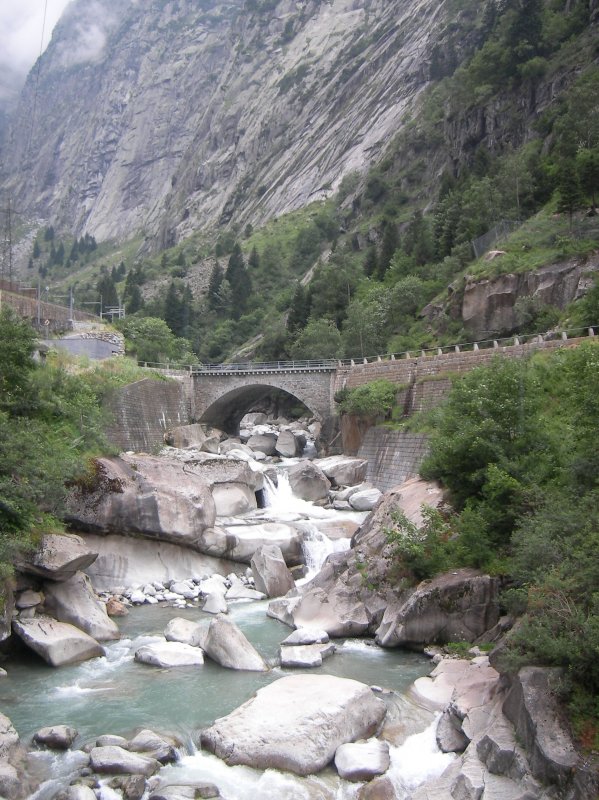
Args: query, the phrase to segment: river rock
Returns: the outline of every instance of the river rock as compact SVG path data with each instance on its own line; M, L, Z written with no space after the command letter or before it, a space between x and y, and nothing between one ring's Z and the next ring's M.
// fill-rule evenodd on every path
M46 727L39 730L33 735L33 742L51 749L58 750L66 750L70 748L79 733L75 728L64 725L56 725L58 726Z
M529 755L532 774L543 782L565 787L578 761L578 757L568 730L563 711L558 701L553 687L556 679L559 675L559 670L539 667L524 667L513 677L510 689L503 706L503 710L506 716L513 724Z
M462 729L462 719L456 713L454 708L450 705L443 713L438 723L436 731L436 740L438 748L444 753L462 753L468 745L470 740L466 736Z
M201 447L208 437L201 424L196 423L184 426L179 426L168 431L164 437L166 443L172 447L179 448Z
M335 646L331 643L314 644L291 646L287 645L280 648L280 659L281 667L286 668L310 668L322 666L323 660L334 654L336 650Z
M247 446L253 451L258 451L263 453L268 456L273 456L276 452L276 448L278 439L276 434L272 433L253 434L248 441Z
M19 736L10 719L4 715L0 713L0 760L5 760L19 743Z
M383 774L389 769L390 763L389 746L387 742L375 740L364 742L352 742L340 745L335 754L335 766L340 776L346 780L353 781L368 781L377 776Z
M267 671L268 667L262 658L235 623L220 613L216 618L211 621L204 643L204 652L212 659L224 667L237 670L258 671L258 672Z
M254 451L247 444L243 444L239 439L229 439L221 443L220 448L220 453L226 455L230 455L240 459L241 460L253 459L254 455Z
M160 764L156 759L128 751L118 746L104 746L91 749L90 758L92 769L99 774L137 774L149 776L159 769Z
M499 618L498 580L470 569L461 569L421 583L406 601L400 598L398 602L390 603L386 609L380 626L376 632L376 641L383 646L390 647L400 646L421 647L433 643L442 644L453 641L474 641L496 624Z
M280 522L264 522L255 524L227 525L219 534L215 531L215 536L220 535L220 542L215 543L213 553L221 549L224 556L233 560L249 564L255 552L263 545L277 545L281 550L288 566L293 566L303 563L302 538L300 531L291 525Z
M386 777L379 777L367 783L358 790L357 800L397 800L397 796L394 785L390 778Z
M212 436L214 437L208 437L203 443L200 448L201 452L205 452L212 455L218 455L220 452L220 438Z
M14 581L5 579L0 587L0 642L4 641L10 637L12 632L12 625L13 613L15 609Z
M299 628L292 632L281 644L285 646L307 645L314 644L328 643L329 639L329 635L326 631L308 628Z
M96 800L96 794L90 787L84 784L76 784L70 786L59 796L60 800Z
M251 568L257 590L269 597L279 597L284 595L296 585L286 563L280 548L276 545L271 544L261 546L254 554L251 560Z
M104 651L97 641L87 634L72 625L58 621L50 617L41 615L32 619L24 620L14 620L13 625L13 630L26 644L52 666L57 667L76 663L104 655Z
M135 653L134 658L138 662L161 668L170 668L194 666L201 666L204 662L202 650L198 647L178 642L169 642L165 641L144 645L139 648Z
M338 455L320 459L316 459L314 462L331 481L335 486L354 486L361 483L365 480L368 466L368 460L350 456Z
M172 739L163 737L150 730L144 729L136 734L128 743L128 750L132 752L140 753L151 756L163 764L175 761L177 757L176 742Z
M124 749L128 749L128 740L121 736L109 734L105 734L98 737L95 743L97 747L114 746L123 747Z
M206 613L217 615L227 613L228 607L225 593L223 590L215 589L209 592L208 592L204 603L201 609Z
M332 637L351 637L365 635L368 630L371 619L363 603L350 588L334 586L330 592L320 587L312 588L302 595L299 601L294 607L291 613L294 625L298 627L305 627L314 626L324 630Z
M173 785L152 791L149 796L149 800L197 800L200 798L218 798L221 796L217 787L213 784L206 783L198 784L192 785L177 786Z
M114 533L135 535L167 541L201 551L201 532L214 524L216 513L214 502L209 488L194 468L176 459L139 454L124 454L118 458L96 458L94 476L89 482L72 488L67 499L66 518L75 526L83 530L103 534Z
M233 483L215 485L212 489L212 494L215 502L216 512L217 516L235 516L244 514L256 509L257 505L255 493L249 487L242 484Z
M352 508L357 511L371 511L379 501L382 495L381 491L375 488L371 488L358 491L350 495L349 499L349 503Z
M86 569L96 560L97 554L81 536L62 534L44 534L35 553L19 558L16 564L17 571L55 581L63 581L69 579L77 572Z
M139 586L155 581L167 585L173 580L188 579L198 575L217 574L228 574L234 571L241 571L242 567L233 561L197 552L169 543L113 535L101 536L85 533L85 539L90 541L99 553L97 560L87 570L96 591L113 591L116 587Z
M288 458L296 457L300 451L299 441L292 431L286 430L280 432L277 438L275 447L276 451L280 456Z
M289 481L293 493L301 499L314 502L327 499L330 486L330 482L324 473L314 462L308 461L303 461L290 467L288 471Z
M207 625L203 623L197 622L182 618L174 618L168 622L164 632L165 639L169 642L175 642L188 645L194 647L202 647L202 643L207 629Z
M117 597L113 596L107 599L106 606L106 613L111 617L118 617L127 616L129 612L126 606Z
M254 697L227 716L218 720L201 734L202 745L231 765L244 764L255 768L288 770L300 775L307 775L319 772L330 762L341 744L369 737L376 732L386 713L385 705L374 696L369 687L357 681L326 675L307 675L299 674L283 678L259 690Z
M17 798L22 797L22 793L21 778L16 768L11 763L2 762L0 765L0 795L3 800L17 800Z
M346 539L351 539L360 527L358 523L352 520L346 519L335 519L333 520L313 520L312 523L316 528L331 540Z
M105 605L99 601L92 587L90 577L78 571L72 578L60 583L47 583L45 590L45 606L47 611L60 621L69 623L84 631L98 641L109 641L118 639L120 635L118 627L107 614Z
M240 580L235 580L227 591L225 595L226 602L233 600L261 600L266 599L266 595L263 593L244 584Z
M18 594L15 601L15 606L18 610L22 610L36 607L44 602L44 596L40 592L34 591L31 589L26 589Z

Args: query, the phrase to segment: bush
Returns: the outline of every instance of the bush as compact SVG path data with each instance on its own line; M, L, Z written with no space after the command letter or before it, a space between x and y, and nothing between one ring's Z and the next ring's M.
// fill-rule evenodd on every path
M342 394L338 393L340 410L342 413L374 417L387 417L391 412L396 402L397 387L388 380L380 379L346 391Z
M392 571L394 576L406 579L412 584L431 577L449 568L454 560L454 551L451 539L452 528L439 511L428 506L422 506L423 526L419 528L407 518L403 512L395 512L391 515L394 523L393 527L383 529L391 549L393 562Z

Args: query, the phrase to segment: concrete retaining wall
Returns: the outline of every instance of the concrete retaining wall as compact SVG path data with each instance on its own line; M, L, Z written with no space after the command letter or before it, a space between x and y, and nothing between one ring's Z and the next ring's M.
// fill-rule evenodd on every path
M184 383L173 380L169 381L160 381L149 379L145 379L118 389L106 404L113 418L107 433L109 440L122 450L131 450L141 452L154 452L164 444L164 432L173 427L189 424L191 420L188 398Z
M428 451L428 437L424 434L418 434L388 429L383 427L372 427L366 433L358 453L360 457L368 460L367 480L382 491L386 491L408 479L417 475L421 464Z

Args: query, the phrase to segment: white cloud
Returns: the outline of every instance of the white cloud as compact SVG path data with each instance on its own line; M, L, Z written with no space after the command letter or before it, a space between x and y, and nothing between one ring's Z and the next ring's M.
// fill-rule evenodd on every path
M35 62L40 52L40 47L45 48L50 40L53 28L70 0L47 0L46 22L44 27L44 12L45 0L1 0L0 5L0 97L7 92L15 94L19 91L28 72ZM42 44L42 29L44 33Z

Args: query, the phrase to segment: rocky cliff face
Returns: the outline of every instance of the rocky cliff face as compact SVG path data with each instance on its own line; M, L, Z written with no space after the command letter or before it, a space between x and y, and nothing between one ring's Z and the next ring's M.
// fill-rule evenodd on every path
M428 78L431 49L456 14L450 3L431 0L251 0L176 0L139 3L132 0L75 0L67 9L37 70L32 71L3 143L3 185L21 209L79 234L88 232L100 239L123 238L142 230L155 244L170 245L195 228L232 220L256 224L333 192L345 175L376 160L393 135L409 120L410 110Z

